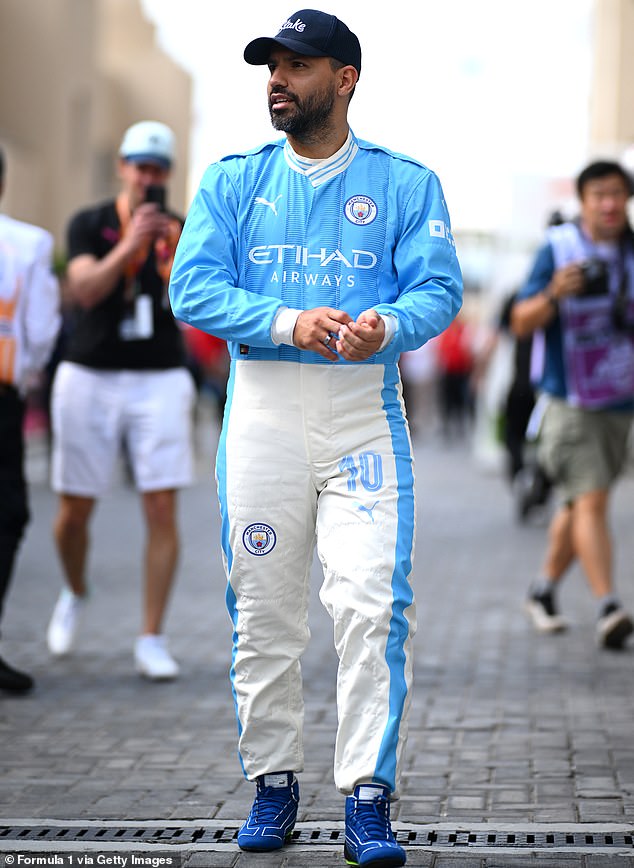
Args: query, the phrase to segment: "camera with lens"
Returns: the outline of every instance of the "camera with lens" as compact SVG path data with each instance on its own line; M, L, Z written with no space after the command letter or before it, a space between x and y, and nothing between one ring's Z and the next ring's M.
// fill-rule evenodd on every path
M583 284L580 295L585 296L592 296L605 295L609 292L608 271L607 265L605 261L599 258L591 258L580 263L580 267L583 277Z

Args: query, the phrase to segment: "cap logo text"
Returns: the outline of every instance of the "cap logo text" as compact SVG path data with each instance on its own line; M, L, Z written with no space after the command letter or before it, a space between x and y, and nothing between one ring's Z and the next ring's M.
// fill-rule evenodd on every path
M306 24L299 18L294 22L289 19L284 23L280 29L280 31L288 29L294 30L298 32L304 32Z

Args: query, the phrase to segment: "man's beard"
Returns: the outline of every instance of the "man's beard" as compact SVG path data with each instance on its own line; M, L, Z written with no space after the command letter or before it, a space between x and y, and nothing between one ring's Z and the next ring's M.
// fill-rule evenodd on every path
M333 112L335 101L335 95L332 89L325 90L312 94L302 101L292 93L281 91L293 99L294 108L277 114L269 103L269 108L272 124L274 128L299 140L314 140L319 138L328 126Z

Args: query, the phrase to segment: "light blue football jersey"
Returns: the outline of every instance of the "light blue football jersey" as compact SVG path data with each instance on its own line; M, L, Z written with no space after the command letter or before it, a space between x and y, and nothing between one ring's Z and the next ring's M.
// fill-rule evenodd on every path
M190 209L176 254L168 293L175 317L227 341L232 358L333 364L321 356L284 344L276 345L271 336L272 321L282 306L304 310L326 305L344 311L354 319L368 307L396 319L396 331L388 346L361 364L394 362L403 351L415 349L443 330L455 316L462 304L462 280L442 189L436 174L415 160L350 136L340 151L327 161L304 160L293 152L285 138L245 153L226 157L207 169Z

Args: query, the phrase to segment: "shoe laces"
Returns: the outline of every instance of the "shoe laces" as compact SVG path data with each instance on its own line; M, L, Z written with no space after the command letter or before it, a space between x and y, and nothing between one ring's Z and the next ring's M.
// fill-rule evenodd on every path
M356 799L354 814L355 821L359 823L367 837L372 840L393 840L393 835L389 820L390 813L389 800L383 795L377 795L371 800L362 800Z
M257 824L265 824L273 822L279 815L281 810L293 799L293 794L290 786L278 787L266 786L258 784L255 798L251 812L251 819Z

